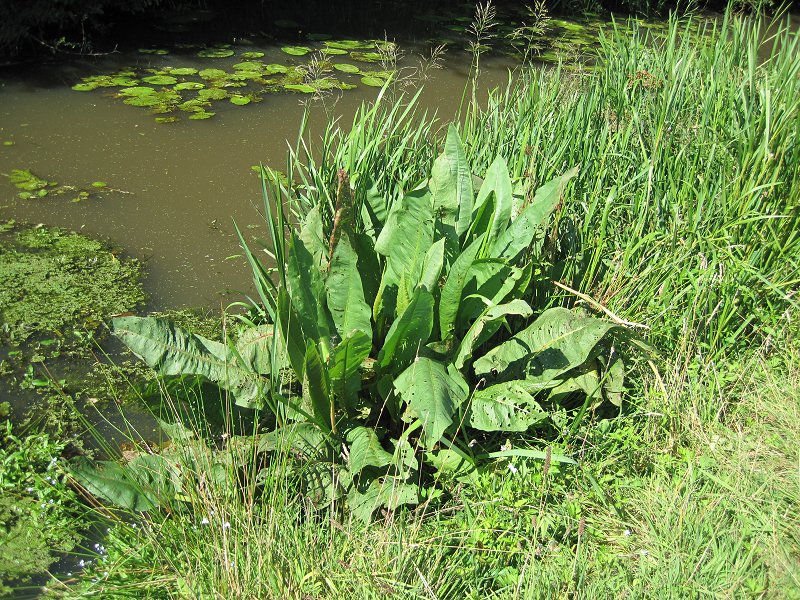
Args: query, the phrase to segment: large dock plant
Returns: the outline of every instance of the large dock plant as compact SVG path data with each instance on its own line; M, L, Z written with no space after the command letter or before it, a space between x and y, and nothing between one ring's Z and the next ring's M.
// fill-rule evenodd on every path
M114 332L151 366L164 375L199 374L230 392L241 406L268 410L271 432L259 435L259 449L266 453L285 450L302 459L299 471L307 494L315 503L326 504L344 497L353 514L367 520L375 509L418 503L439 494L434 483L443 473L466 482L483 461L500 456L498 436L542 426L568 401L579 417L590 407L621 401L624 368L617 345L628 334L623 325L560 307L531 306L532 285L549 285L540 278L543 246L551 227L550 218L576 168L533 190L512 182L506 162L498 156L481 179L474 177L455 127L450 126L442 154L435 160L430 178L391 203L373 188L357 205L346 172L340 171L333 219L323 219L319 206L308 211L297 228L289 226L281 202L266 205L277 274L269 270L247 249L261 301L258 308L264 322L245 331L234 344L212 341L155 318L122 317L114 320Z

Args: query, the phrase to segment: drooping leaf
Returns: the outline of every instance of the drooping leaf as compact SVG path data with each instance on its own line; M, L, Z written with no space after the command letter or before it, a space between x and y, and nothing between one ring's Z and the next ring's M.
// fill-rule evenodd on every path
M236 343L236 349L244 363L256 373L266 375L270 373L271 369L271 352L274 341L274 329L272 325L262 325L247 329L240 336Z
M527 430L534 424L542 421L548 417L547 413L543 411L530 392L530 386L527 382L511 381L494 385L474 393L467 414L467 420L470 426L480 430L492 432L501 431L511 431L522 432Z
M354 476L358 474L365 466L383 467L392 463L394 455L384 450L377 435L373 429L362 426L351 429L346 435L346 440L350 444L349 451L349 471Z
M434 199L434 213L438 214L443 221L454 224L457 235L461 235L468 230L470 224L474 199L471 170L460 138L454 124L449 124L443 152L434 163L429 185Z
M319 205L315 205L305 216L303 223L298 236L312 256L316 266L320 271L327 270L329 257L327 244L324 236L322 219ZM259 166L259 173L262 168Z
M365 301L361 276L358 269L358 257L351 244L349 236L343 231L336 246L331 259L330 268L325 284L328 307L340 338L345 338L355 331L360 331L372 339L371 310Z
M532 245L538 253L543 235L543 228L553 211L560 201L562 192L568 181L576 175L578 171L577 166L566 173L551 180L535 192L534 199L499 237L490 251L491 256L514 261L524 249ZM534 244L535 239L539 241Z
M474 349L479 347L489 339L499 328L506 315L518 315L524 317L528 317L532 314L532 310L528 304L522 300L516 299L506 304L489 306L483 312L470 327L464 336L455 355L453 362L456 368L460 370L472 356Z
M138 356L161 375L200 375L233 393L238 404L247 407L260 405L263 391L269 382L249 366L241 363L236 355L225 345L189 332L166 320L150 317L120 317L113 320L113 332Z
M591 317L583 317L565 308L556 307L546 310L528 327L503 344L493 349L474 363L475 372L479 376L493 372L501 382L513 379L526 379L539 382L548 382L585 362L598 344L605 336L623 327L611 322Z
M418 504L420 500L418 486L412 483L408 483L396 477L388 477L382 480L375 479L361 485L354 485L348 493L348 507L353 516L365 523L369 522L374 511L383 507L393 510L404 504Z
M431 293L424 288L417 288L409 304L403 313L394 321L387 334L383 345L377 357L379 369L385 370L390 369L395 372L402 369L412 361L414 357L429 339L433 326L433 313L434 299Z
M395 381L395 389L403 401L407 403L410 414L422 421L423 443L428 448L432 448L441 438L445 430L452 424L455 411L468 396L468 388L466 383L457 371L447 369L443 363L424 357L418 357Z

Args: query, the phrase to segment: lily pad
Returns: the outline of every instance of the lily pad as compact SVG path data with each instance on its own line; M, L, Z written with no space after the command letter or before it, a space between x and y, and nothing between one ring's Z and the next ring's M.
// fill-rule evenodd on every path
M18 195L21 199L38 198L47 196L49 192L48 188L56 187L57 183L48 181L35 175L28 169L12 169L8 176L10 183L14 185L20 191Z
M165 55L169 54L169 50L158 48L140 48L137 52L144 54L161 55Z
M88 83L78 83L80 84L73 85L71 89L78 91L91 91L97 88L96 84Z
M372 76L365 76L361 78L361 82L365 85L372 87L383 87L387 80Z
M195 120L204 120L212 117L217 113L204 111L202 112L198 112L191 115L188 119Z
M237 70L250 71L259 71L264 68L263 63L250 61L247 61L239 63L233 65L233 68Z
M101 181L96 181L91 183L91 186L97 188L104 188L108 186L109 185L105 182Z
M353 74L358 73L362 70L358 66L347 63L337 63L332 66L337 70L345 73L349 73Z
M179 83L174 86L174 90L178 91L191 90L198 90L204 88L206 85L200 82L194 82L191 81Z
M169 74L181 76L195 75L198 73L198 69L187 67L182 68L178 68L170 69Z
M219 69L208 68L210 69L203 69L198 72L198 76L203 79L212 80L225 78L229 75L226 71Z
M145 107L153 107L162 103L162 99L159 96L151 94L151 95L134 96L128 97L122 103L132 106Z
M323 54L328 56L339 55L347 55L349 51L345 50L336 48L324 48L319 51Z
M170 116L168 117L156 117L155 120L158 123L171 123L179 121L178 117L174 116Z
M199 99L192 99L179 104L175 107L182 111L189 112L204 112L206 107L210 106L209 102Z
M261 58L265 56L265 53L256 51L247 51L249 52L244 52L240 54L241 57L247 59L256 59Z
M348 50L366 49L374 47L373 43L355 40L338 40L336 41L329 41L324 44L329 48Z
M286 46L281 48L284 53L295 56L303 56L311 52L311 48L303 46Z
M11 140L4 140L2 143L3 146L9 147L15 145L15 142Z
M155 76L145 77L142 81L149 83L153 85L172 85L177 83L177 78L167 75L153 75Z
M126 88L119 91L119 94L123 96L136 97L148 96L156 94L156 90L154 88L145 86L133 86L135 87Z
M267 64L264 70L264 74L269 75L276 74L280 74L287 73L289 69L288 67L280 64Z
M217 88L210 88L206 89L198 90L198 99L202 101L216 100L220 100L224 99L228 97L228 92L225 90Z
M350 52L350 57L354 60L371 63L382 61L383 57L380 53L374 52Z
M316 93L317 89L307 84L285 84L283 87L288 90L293 91L304 93Z
M241 95L235 94L230 97L229 101L233 104L239 106L243 106L248 104L251 102L251 98Z
M225 58L229 57L234 56L235 52L227 48L212 48L203 50L197 53L197 56L203 58Z

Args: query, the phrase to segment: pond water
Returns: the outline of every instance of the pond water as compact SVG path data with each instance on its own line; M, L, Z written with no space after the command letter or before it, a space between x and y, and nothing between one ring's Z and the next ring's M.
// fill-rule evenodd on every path
M341 117L345 125L362 102L375 99L380 89L361 85L356 89L325 94L321 100L290 92L265 94L262 101L239 107L226 101L213 104L216 117L200 121L184 118L172 123L158 123L145 107L127 106L103 89L80 93L70 88L85 75L116 72L123 68L228 68L244 59L200 59L195 56L151 55L134 51L87 62L39 66L21 73L0 74L0 140L14 143L0 148L0 173L26 168L36 175L59 184L100 191L77 203L66 194L19 200L16 189L0 176L0 217L67 228L108 239L128 254L144 261L150 309L202 306L218 307L250 291L250 275L234 233L233 220L250 238L265 233L258 209L262 200L258 176L250 167L260 162L280 170L284 164L288 145L296 140L302 115L308 104L311 139L320 136L329 117ZM452 118L468 78L469 60L463 54L449 59L425 86L420 106L436 111L444 119ZM290 56L273 47L231 47L236 52L264 52L263 63L302 64L306 59ZM495 58L486 63L481 82L496 86L506 81L511 61ZM90 188L97 180L108 184L106 188ZM399 66L414 64L415 60L407 57Z

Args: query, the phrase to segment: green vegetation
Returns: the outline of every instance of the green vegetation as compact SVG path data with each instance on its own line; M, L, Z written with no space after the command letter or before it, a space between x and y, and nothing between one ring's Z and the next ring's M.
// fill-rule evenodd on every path
M49 567L59 556L73 549L80 539L78 533L82 527L78 520L78 515L86 512L74 491L68 487L63 464L59 459L66 444L52 439L45 434L22 435L18 431L15 436L10 421L3 421L0 436L0 594L4 595L23 585L31 575L38 575Z
M472 31L474 63L459 120L445 129L386 86L374 104L363 106L347 130L332 122L319 142L302 130L282 172L261 168L269 241L259 250L244 245L258 295L244 314L223 316L222 330L201 331L161 317L118 317L112 323L117 336L159 374L159 418L169 442L135 439L118 460L73 459L69 466L72 484L112 505L108 536L86 570L49 582L54 595L106 597L405 598L800 597L800 497L797 484L800 395L800 334L793 319L800 272L800 120L800 33L729 15L715 26L672 20L666 36L639 29L609 31L595 69L526 71L480 106L474 93L493 18L487 6ZM357 53L346 40L327 47Z

